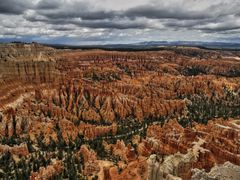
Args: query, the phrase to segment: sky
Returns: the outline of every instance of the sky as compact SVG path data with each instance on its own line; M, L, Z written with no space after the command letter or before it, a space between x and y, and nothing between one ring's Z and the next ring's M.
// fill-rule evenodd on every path
M19 41L64 44L81 45L101 44L134 43L148 41L209 41L240 42L240 0L0 0L0 42L13 41Z

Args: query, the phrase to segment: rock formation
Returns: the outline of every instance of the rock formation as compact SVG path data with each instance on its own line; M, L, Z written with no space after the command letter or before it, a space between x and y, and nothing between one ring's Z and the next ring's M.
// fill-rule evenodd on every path
M94 50L58 50L35 43L27 44L12 43L0 45L0 170L0 178L5 179L19 177L37 179L52 178L75 179L97 178L104 179L155 179L159 177L166 179L188 179L202 177L213 177L215 172L211 175L211 170L227 162L240 166L240 124L239 120L240 116L240 69L239 52L212 50L206 50L188 47L167 47L157 51L147 51L129 52ZM227 172L234 172L235 166L225 164L223 169L231 169ZM57 163L51 163L51 159L57 159ZM6 162L10 167L5 167Z
M84 170L84 174L87 175L93 175L95 172L95 174L99 172L100 170L100 168L97 160L96 153L92 150L90 148L90 150L85 146L87 145L83 145L80 150L79 153L83 155L85 167Z
M165 158L163 157L157 160L157 159L156 155L151 155L148 160L148 180L168 179L180 177L183 179L190 179L191 175L189 169L190 168L191 169L192 164L198 160L200 153L204 154L207 150L201 147L205 142L201 139L199 139L191 149L189 149L187 154L183 154L177 153L173 155L168 156Z
M14 145L13 147L7 146L9 145L0 145L0 153L8 153L8 152L14 155L27 156L29 153L27 145L24 143L23 143L19 145Z
M193 171L192 180L206 179L210 179L227 180L238 180L240 176L240 166L235 165L229 162L225 162L224 164L216 166L213 167L209 173L205 172L205 170L193 169Z
M50 179L59 174L63 171L63 169L62 162L60 161L56 161L54 162L50 165L45 168L42 168L42 166L38 172L33 172L30 177L30 180L37 180L46 179Z

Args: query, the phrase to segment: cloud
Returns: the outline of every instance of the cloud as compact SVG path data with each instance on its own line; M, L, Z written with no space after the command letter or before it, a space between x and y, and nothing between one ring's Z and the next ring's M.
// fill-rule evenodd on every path
M212 21L207 22L209 23L195 25L194 28L197 29L201 30L208 33L224 32L236 30L240 30L240 18L238 18L234 15L230 15L226 16L222 16L217 19L218 20Z
M35 5L35 9L50 9L48 10L52 9L56 9L59 8L60 4L60 1L58 0L50 0L52 1L46 0L42 0L40 1Z
M172 19L205 19L209 17L209 15L207 14L195 11L179 9L176 8L178 7L173 7L175 6L169 8L163 7L160 6L160 7L153 5L148 5L144 6L141 6L137 7L127 10L124 14L128 17L132 18L139 17L143 17L157 19L167 19L165 18Z
M132 22L130 23L126 21L125 22L121 22L105 21L84 21L80 22L72 22L75 24L81 27L95 28L116 29L132 29L130 28L137 29L143 29L149 27L143 22Z
M216 0L212 1L206 0L141 0L134 1L124 0L51 0L0 0L0 32L0 36L11 36L32 38L36 39L60 41L70 41L77 42L72 38L85 42L101 42L137 41L166 40L211 40L226 39L232 37L232 32L237 36L240 32L240 0Z
M214 32L230 31L235 30L240 30L240 25L235 24L231 24L227 23L225 24L210 24L203 26L197 27L199 28L196 28L209 33Z
M72 27L62 26L58 27L60 26L56 27L54 25L53 29L57 31L71 31L75 29Z
M64 19L75 18L80 18L84 20L109 19L112 18L116 15L110 10L108 11L94 8L92 4L91 4L87 1L66 1L61 0L57 1L55 0L51 1L43 0L39 2L35 8L37 14L44 16L49 19L61 19L66 18Z
M32 5L31 1L26 0L20 1L22 0L1 0L0 3L0 14L10 14L8 15L15 14L21 14L26 10L32 7Z

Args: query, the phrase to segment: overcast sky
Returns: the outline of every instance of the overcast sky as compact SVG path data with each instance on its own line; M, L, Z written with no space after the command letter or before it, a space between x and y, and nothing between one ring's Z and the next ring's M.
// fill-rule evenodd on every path
M129 43L147 41L229 41L240 42L240 0L0 0L0 41L12 40L23 41L35 41L47 43L80 44Z

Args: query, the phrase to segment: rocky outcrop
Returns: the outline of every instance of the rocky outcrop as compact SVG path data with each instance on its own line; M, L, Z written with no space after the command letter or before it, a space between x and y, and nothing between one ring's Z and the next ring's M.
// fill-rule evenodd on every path
M4 44L0 45L0 110L6 108L5 106L9 104L11 106L15 104L19 100L28 93L33 92L35 88L43 87L42 85L47 83L48 84L54 85L59 82L59 72L56 68L57 51L52 48L47 47L39 44L34 43L30 44L16 44Z
M0 60L3 61L14 61L18 60L39 61L52 61L54 60L53 56L56 54L56 50L52 48L36 43L27 44L21 43L11 43L9 44L1 44L0 47Z
M163 155L176 153L177 152L186 153L189 148L191 148L193 142L197 140L197 138L201 138L205 140L204 147L209 152L201 156L201 161L196 163L195 166L204 168L209 170L216 163L222 163L226 161L231 161L232 163L239 164L240 157L238 145L239 130L239 126L234 126L236 125L234 120L230 121L224 121L220 119L214 122L210 121L207 125L197 125L192 128L180 128L176 121L171 121L162 127L154 125L148 128L148 137L147 142L142 142L139 149L139 153L146 154L145 150L146 151L151 152L157 152L163 154ZM171 126L167 125L171 123Z
M89 176L97 173L101 170L100 169L97 159L96 154L93 150L89 149L88 148L86 145L82 145L80 149L79 153L83 155L84 161L84 174Z
M84 135L85 138L90 139L95 139L97 137L102 136L107 134L116 135L117 130L117 126L114 122L112 125L108 126L99 126L83 123L82 122L79 126L79 133Z
M157 156L155 155L151 155L148 160L148 180L169 179L175 179L173 178L179 179L181 179L177 177L181 177L183 179L190 179L191 175L189 169L190 168L191 169L193 163L197 161L199 157L200 153L205 153L207 150L201 147L205 142L203 141L205 140L200 139L192 148L188 150L188 153L183 155L183 154L178 153L173 155L168 156L165 158L161 158L157 160Z
M6 145L0 145L0 153L8 153L8 152L12 154L13 155L27 156L29 153L28 148L26 143L23 143L19 145L14 145L13 147Z
M126 146L124 142L124 141L117 140L116 144L112 145L111 145L110 149L111 147L113 151L112 153L117 156L119 156L122 161L130 162L131 161L136 159L136 154L134 148L129 144Z
M192 180L206 179L210 179L227 180L238 180L240 176L240 166L235 165L229 162L225 162L224 164L216 166L213 167L210 172L206 172L205 170L193 169L192 172L193 170Z
M129 179L129 180L131 179L138 180L147 179L147 165L146 160L144 157L140 157L140 158L136 160L131 162L127 165L123 166L123 170L119 173L119 168L115 167L110 168L109 171L110 179L114 180Z
M54 83L57 79L57 71L55 68L55 62L47 61L13 61L15 62L10 61L4 62L6 61L0 61L0 82L4 82L1 80L11 80L16 79L20 80L24 82L37 84L40 83Z
M61 130L62 134L62 136L65 142L68 143L70 139L73 140L75 140L78 134L78 130L77 129L72 122L69 121L65 119L64 119L59 122L59 126Z
M55 127L56 127L54 123L50 122L34 122L31 124L31 128L29 130L30 139L35 142L40 141L41 141L47 145L53 140L57 142L58 141L57 136L57 132L55 131Z
M46 168L42 167L40 168L38 172L33 172L30 177L30 180L36 180L49 179L53 178L61 173L63 170L63 168L62 163L63 162L55 160L57 161L52 162L52 164L47 166Z
M23 80L30 83L40 83L53 82L56 74L55 65L54 60L55 62L56 51L52 48L33 43L34 44L10 44L0 45L0 83L4 78L5 82L8 79L18 79Z

